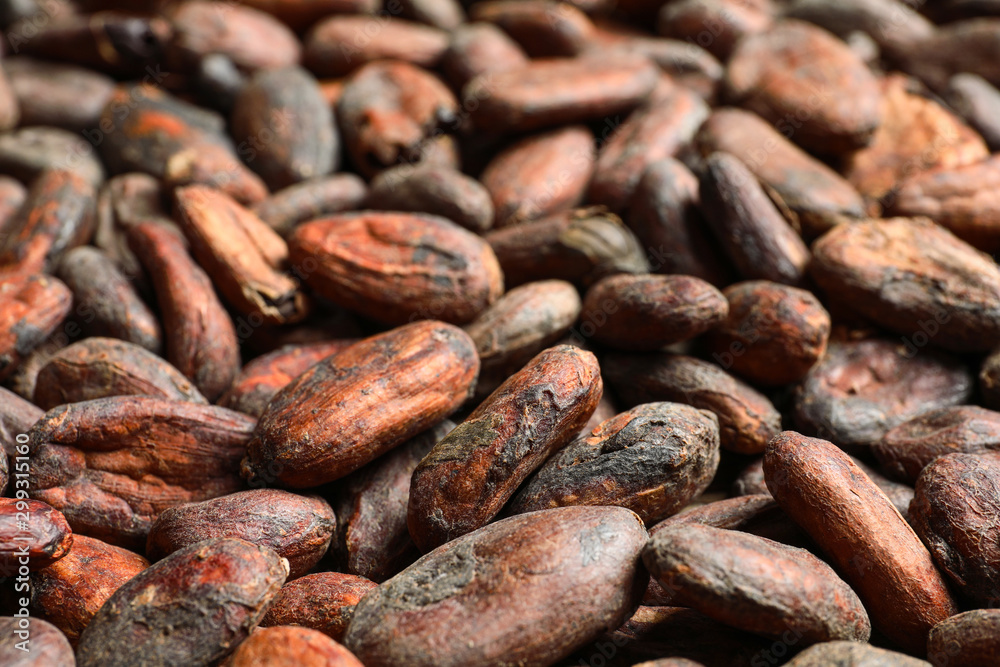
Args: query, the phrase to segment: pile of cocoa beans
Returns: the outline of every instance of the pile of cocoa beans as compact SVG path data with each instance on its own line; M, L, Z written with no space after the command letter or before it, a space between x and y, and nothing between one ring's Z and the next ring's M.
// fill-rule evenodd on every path
M0 0L0 665L24 667L554 667L971 667L1000 665L1000 126L1000 1L965 0Z

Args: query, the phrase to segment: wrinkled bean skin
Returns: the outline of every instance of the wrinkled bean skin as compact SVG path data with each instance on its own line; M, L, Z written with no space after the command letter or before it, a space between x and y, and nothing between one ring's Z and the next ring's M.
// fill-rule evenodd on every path
M358 605L344 642L367 667L387 667L398 664L477 667L498 664L541 666L553 664L576 649L621 624L631 612L649 580L637 558L647 536L639 518L627 509L604 507L570 507L535 512L502 520L442 545L364 597ZM536 629L527 635L515 628L525 623Z
M560 345L541 352L520 371L509 378L463 421L432 449L415 470L412 477L407 520L411 536L423 552L487 524L513 495L519 485L551 455L575 435L595 411L604 389L598 362L592 353L567 345Z
M515 514L568 505L618 505L635 511L646 525L651 525L678 511L707 487L718 466L718 420L713 413L697 410L686 405L667 403L652 403L639 406L612 418L555 453L521 488L510 504L508 511Z

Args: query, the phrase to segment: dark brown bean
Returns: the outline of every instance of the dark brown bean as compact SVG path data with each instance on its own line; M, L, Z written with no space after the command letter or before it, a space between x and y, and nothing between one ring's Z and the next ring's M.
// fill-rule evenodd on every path
M945 97L952 108L977 130L992 151L1000 150L1000 91L976 74L959 73L951 78Z
M769 280L796 286L802 282L810 256L808 248L775 207L751 171L737 158L726 153L714 153L707 159L705 172L700 183L700 204L706 220L723 249L744 277Z
M571 4L562 4L548 0L490 0L474 4L470 13L470 19L476 21L488 21L500 27L525 50L531 58L573 57L583 52L592 36L594 28L588 16Z
M481 365L476 391L476 397L485 398L512 374L521 368L533 357L544 349L556 343L570 328L579 316L581 304L577 290L566 281L553 280L528 283L509 291L471 323L465 326L465 330L475 342Z
M786 667L827 667L834 664L846 667L928 667L931 663L903 654L852 641L833 641L815 645L807 649L786 663Z
M652 537L643 552L643 560L652 575L674 591L674 599L728 625L778 640L791 629L800 643L809 644L836 639L867 641L871 631L869 619L857 595L829 566L806 550L780 544L758 536L696 524L666 526Z
M442 59L441 65L451 84L458 90L475 77L490 72L500 72L519 68L528 64L529 59L522 49L501 30L492 24L479 22L474 22L460 26L452 31L449 45Z
M364 597L358 605L344 642L368 667L378 667L402 664L477 667L505 662L532 667L550 665L624 621L640 597L647 580L637 557L647 538L641 522L632 512L618 507L566 507L508 518L452 541L429 554ZM513 628L531 628L530 632L517 631Z
M802 231L809 238L817 236L845 219L864 217L866 211L864 202L853 186L833 170L789 141L787 132L783 134L753 113L733 108L721 108L714 111L698 132L697 141L700 151L706 156L718 151L729 153L740 159L765 186L769 196L780 201L779 210L791 212Z
M113 92L114 82L111 78L92 70L63 63L51 63L24 57L5 59L3 66L18 100L21 122L25 126L54 126L76 131L90 130L97 126L102 110Z
M28 432L31 441L32 471L29 493L61 510L76 531L125 548L142 549L151 524L161 510L186 502L199 501L234 492L240 487L239 463L256 421L249 417L220 407L128 395L59 406L46 413Z
M1000 532L994 519L1000 510L1000 455L977 455L956 453L940 457L928 464L917 480L910 514L913 527L930 551L940 569L949 576L955 590L975 607L994 608L1000 604Z
M205 404L206 400L200 393L177 369L144 348L112 338L90 337L57 351L38 372L34 395L34 403L45 410L64 404L114 396L135 395Z
M698 179L681 163L671 158L666 158L649 165L636 186L627 217L628 224L645 248L652 272L695 276L720 287L730 282L728 267L724 266L720 253L698 207L700 201Z
M969 667L989 667L994 664L1000 647L1000 610L994 609L968 611L954 616L941 622L931 630L928 642L928 655L934 667L944 667L958 665Z
M605 276L620 273L646 273L649 269L649 263L638 240L618 217L599 208L566 211L543 219L489 232L485 237L493 249L503 270L505 283L508 288L536 280L559 279L587 286Z
M286 235L297 225L306 221L347 210L357 209L367 195L367 189L363 181L353 174L342 173L300 183L281 190L253 206L253 212L279 234Z
M552 454L572 439L593 413L604 390L597 359L590 353L567 344L543 351L508 379L461 423L433 448L412 474L407 523L414 541L423 552L484 526L496 516L524 480Z
M525 482L509 504L508 511L513 514L571 505L614 505L628 508L637 513L646 525L650 525L672 515L705 490L715 474L719 461L718 420L713 413L674 403L652 403L639 406L605 421L589 433L585 433L557 452Z
M840 446L869 446L875 444L892 428L922 413L935 408L967 403L973 388L973 380L967 368L956 357L932 352L911 350L888 339L872 339L854 342L832 342L825 357L812 368L796 391L795 420L801 431L831 440Z
M595 341L614 348L629 350L652 350L693 338L722 324L728 315L729 306L724 295L706 281L690 276L638 274L621 274L604 278L589 288L583 302L580 330L586 335L588 327Z
M301 67L260 70L243 88L236 97L231 123L233 136L240 150L249 143L249 150L240 156L260 175L271 190L277 190L311 178L322 177L336 169L339 158L339 142L330 107L323 98L316 80Z
M761 453L769 439L780 431L780 414L766 397L713 364L687 356L666 353L648 354L613 353L604 358L603 370L608 382L625 404L630 406L655 401L674 401L713 412L719 417L720 442L723 449L746 454Z
M479 182L448 166L419 165L403 165L383 171L372 181L367 200L370 208L427 213L446 218L473 232L481 233L493 226L494 210L489 191Z
M108 254L96 248L85 246L68 251L58 265L56 275L63 280L73 293L75 314L84 333L89 336L116 338L140 346L153 353L158 353L162 346L162 331L158 320Z
M407 510L411 480L414 469L439 441L455 428L455 424L447 419L418 435L342 480L338 485L331 501L337 516L337 531L330 549L338 568L380 583L395 574L418 558L420 554L410 536L407 524Z
M831 329L830 315L812 292L767 281L749 281L729 286L723 292L728 302L728 318L713 328L706 336L707 347L717 364L755 383L767 386L787 384L801 380L825 353Z
M101 608L81 636L77 654L78 667L115 667L133 664L134 655L142 655L143 663L152 667L177 665L207 666L222 658L251 633L285 580L288 566L274 551L236 539L222 538L203 542L190 546L151 566L119 588Z

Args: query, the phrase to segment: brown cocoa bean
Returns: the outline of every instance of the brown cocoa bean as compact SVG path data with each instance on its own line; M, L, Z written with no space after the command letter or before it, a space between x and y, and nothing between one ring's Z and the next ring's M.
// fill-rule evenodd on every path
M625 404L630 406L657 401L672 401L714 412L719 419L720 443L723 449L746 454L761 453L769 439L780 431L780 414L766 397L713 364L687 356L666 353L648 354L611 353L605 358L603 369L608 382Z
M490 0L472 5L469 20L489 22L498 26L520 45L531 58L575 57L585 50L594 30L592 23L585 13L571 4L563 4L547 0Z
M890 429L931 409L967 403L972 391L973 381L967 368L957 359L948 355L925 351L913 352L889 339L872 339L853 342L832 342L825 357L813 367L796 390L795 422L802 431L831 440L840 446L870 446L878 442Z
M902 182L891 208L893 214L903 216L926 216L979 250L990 253L1000 251L1000 196L996 196L1000 183L1000 158L991 158L982 161L951 168L940 168L920 173Z
M607 275L619 273L648 273L649 263L638 240L619 218L598 208L587 208L562 212L542 219L487 233L485 237L493 249L503 271L505 283L508 288L538 280L559 279L587 286Z
M53 272L63 255L72 248L87 243L93 235L95 227L94 209L96 202L95 188L75 172L63 170L50 170L44 172L34 181L18 214L8 227L8 235L0 251L0 265L28 272Z
M308 304L296 281L280 271L288 252L285 241L251 212L223 193L200 184L176 189L175 195L178 223L191 245L192 253L230 304L249 318L259 317L263 322L281 324L299 321L307 314Z
M174 34L167 53L169 66L181 71L193 69L196 63L209 54L223 54L243 70L272 69L296 64L300 58L301 48L295 36L288 28L271 16L255 9L236 4L198 0L188 0L173 7L169 14Z
M414 471L411 483L408 512L408 523L411 536L423 552L484 526L496 516L524 480L551 455L575 436L593 413L604 390L597 359L590 353L566 344L543 351L507 380L431 450Z
M307 68L320 77L334 77L346 75L374 61L385 60L403 61L420 67L433 68L438 64L448 45L448 34L440 29L395 18L388 19L376 16L357 16L343 15L328 17L314 25L304 40L303 62Z
M317 82L308 72L297 66L258 71L236 96L231 120L232 134L236 143L249 142L256 148L252 157L246 158L250 167L260 175L271 190L277 190L311 178L324 176L335 170L339 161L339 141L330 107L323 98Z
M726 153L714 153L707 158L705 173L700 182L700 206L711 230L725 252L743 276L749 279L762 279L792 285L801 284L810 258L809 249L776 208L746 165L735 157Z
M364 667L351 652L337 642L321 633L306 628L280 626L259 629L241 643L233 653L225 662L225 667L254 667L264 664L277 667L282 666L293 667L297 665L324 665L328 667Z
M83 333L89 336L115 338L140 346L153 353L158 353L162 346L162 332L159 321L109 255L96 248L85 246L75 248L66 253L59 263L56 274L73 291L74 307Z
M485 398L513 373L519 370L533 357L544 349L556 343L570 328L579 316L581 304L576 288L564 281L553 280L528 283L509 291L471 323L465 326L465 330L475 342L481 365L476 391L476 397Z
M47 567L65 556L73 545L74 535L63 514L48 504L34 500L6 498L0 498L0 559L3 563L4 576L13 577L17 570L17 564L26 565L29 570L38 570ZM27 563L20 559L27 557Z
M833 641L815 645L807 649L786 663L786 667L826 667L833 664L849 667L928 667L931 663L903 654L852 641Z
M102 157L112 173L144 172L179 186L195 182L216 187L244 203L258 202L267 196L267 189L263 182L237 158L228 139L224 134L224 120L217 115L182 101L150 85L117 88L103 111L99 127L104 139L99 146ZM214 3L186 2L187 5L209 5L209 11L233 9L222 5L214 7Z
M178 550L204 540L225 537L238 538L260 546L267 546L289 562L288 579L294 579L308 572L326 553L336 525L334 512L325 501L318 497L309 497L275 489L252 489L200 502L171 507L160 513L150 528L146 544L146 553L153 561L161 559Z
M976 74L995 86L1000 86L1000 66L996 57L1000 49L998 34L999 19L985 17L953 22L939 27L924 39L908 42L906 50L897 57L902 69L920 78L934 89L943 91L952 75L961 72Z
M63 63L52 63L25 57L4 59L3 67L18 101L22 126L53 126L80 132L91 130L98 125L101 112L111 95L114 87L114 82L111 78L92 70Z
M373 179L367 200L371 208L425 213L446 218L472 232L481 233L492 227L495 215L490 193L483 184L448 166L418 165L403 165L385 170Z
M45 341L63 321L71 309L72 294L67 286L53 277L40 274L23 274L0 278L0 380L12 374L33 350Z
M792 139L805 149L837 154L867 145L881 121L879 105L880 95L877 81L857 55L844 43L822 29L802 21L788 19L777 22L768 30L749 35L736 46L730 58L725 81L729 97L775 125L779 131L792 133ZM809 61L809 68L799 65Z
M589 322L593 340L610 347L628 350L652 350L693 338L722 324L728 315L728 303L722 293L705 281L689 276L639 274L639 275L621 274L605 278L590 287L584 299L581 317L581 333L585 334Z
M645 104L633 112L604 139L587 192L587 198L590 203L604 205L613 211L620 212L626 209L632 199L639 181L649 166L659 160L675 156L690 143L699 127L709 114L709 107L697 94L681 86L670 86L666 93L654 96Z
M740 159L763 184L768 195L778 202L780 211L794 214L793 226L797 225L808 239L817 236L844 220L864 217L866 212L865 203L856 189L841 176L823 163L796 146L782 133L753 113L733 108L720 108L713 112L698 131L697 142L701 153L706 156L718 151L729 153Z
M110 338L91 337L70 345L54 354L38 373L34 395L34 403L45 411L59 405L115 396L135 395L205 404L206 400L180 372L164 360L145 349L133 344Z
M357 576L332 572L323 572L307 575L286 583L279 592L261 622L261 627L284 626L300 626L320 632L339 642L343 640L357 604L365 594L378 587L373 581Z
M222 538L194 544L151 566L119 588L100 609L81 636L77 652L77 664L81 667L97 666L114 667L133 664L135 655L141 655L144 663L151 666L184 664L206 666L222 658L249 635L282 585L287 573L287 563L271 550L236 539Z
M1000 646L1000 610L993 609L967 611L944 620L932 629L928 641L928 656L935 667L960 664L970 667L988 667L994 663Z
M651 270L658 273L689 275L699 278L720 287L730 282L728 267L723 266L719 251L698 208L699 203L698 180L683 164L671 158L665 158L649 165L636 185L627 217L628 224L647 251Z
M13 617L0 617L0 662L9 667L75 667L75 661L72 647L61 631L50 623L40 619L31 619L27 621L30 640L27 651L23 650L24 646L18 647L19 639L16 631L24 629L21 623L22 619Z
M119 546L142 549L150 526L160 511L183 503L204 500L234 492L240 487L239 463L256 421L250 417L220 407L127 395L59 406L49 411L30 429L32 470L29 489L32 497L49 503L64 513L74 530Z
M727 369L757 384L768 386L782 385L800 381L825 353L831 329L830 315L812 292L767 281L749 281L729 286L723 292L728 302L728 317L706 334L706 345L714 360Z
M671 516L706 489L715 474L719 462L718 419L713 413L674 403L652 403L638 406L606 421L589 433L585 433L557 452L528 479L511 501L508 510L512 515L569 505L614 505L628 508L637 513L647 526Z
M924 468L937 458L952 453L981 454L1000 453L1000 413L970 405L949 407L927 411L891 429L872 448L872 452L888 473L911 484L915 482Z
M410 324L364 340L316 364L275 395L263 413L243 463L243 474L250 480L276 481L293 488L308 488L343 477L442 420L461 406L474 388L479 365L472 340L460 329L440 322L426 321Z
M442 58L441 66L449 81L455 88L460 89L476 76L494 72L501 72L519 68L528 64L529 59L519 45L493 24L478 22L461 25L451 32L449 45Z
M268 13L276 17L296 31L300 31L314 24L319 20L331 14L340 13L349 13L370 14L378 9L377 3L367 0L243 0L242 3Z
M376 212L362 212L332 216L304 224L296 228L289 240L290 260L309 286L335 303L387 324L397 324L431 318L456 323L470 322L496 300L503 291L503 276L495 255L487 243L472 233L445 219L424 214Z
M791 630L803 645L838 639L866 642L871 632L870 622L859 597L829 566L806 550L788 546L758 536L696 524L666 526L652 537L643 552L643 561L654 577L674 591L674 599L680 604L691 607L720 622L776 640ZM781 572L780 579L774 576L775 571Z
M219 400L219 405L257 417L262 414L270 400L282 389L315 364L353 344L357 340L349 339L310 344L286 346L267 354L261 355L245 366L227 391Z
M811 536L850 583L865 605L874 626L903 650L914 655L926 655L927 634L932 626L957 612L956 605L926 548L885 495L845 454L830 442L787 431L770 441L765 453L764 468L768 488L783 510ZM831 514L829 507L840 508Z
M26 433L36 421L43 416L44 411L28 401L7 389L0 387L0 447L7 456L16 456L16 448L18 444L17 436ZM7 458L1 455L0 458Z
M850 155L844 166L845 177L865 196L880 203L886 208L893 203L895 190L901 182L936 167L952 168L975 163L987 158L989 152L983 140L957 117L938 103L908 90L911 81L903 75L891 75L881 81L881 111L883 122L874 134L870 145Z
M575 58L534 61L520 68L497 72L488 72L472 79L463 90L464 108L474 109L472 117L477 127L499 132L519 132L603 118L632 110L641 103L657 84L658 72L647 58L622 53Z
M951 78L945 96L950 106L959 114L980 134L992 152L1000 150L1000 91L976 74L959 73Z
M626 619L648 581L637 558L647 536L637 515L620 507L569 507L511 517L454 540L434 551L369 593L359 602L344 642L368 667L404 664L475 667L507 662L533 667L552 664Z
M910 514L913 527L931 553L938 566L950 579L956 592L976 607L996 608L1000 601L1000 532L993 519L1000 508L1000 455L977 455L956 453L939 457L926 466L917 480Z
M590 132L586 127L573 125L530 136L507 147L488 164L481 177L482 184L489 191L495 212L495 227L503 228L539 218L580 204L594 168L594 141Z
M287 235L297 225L306 221L347 210L357 209L367 195L367 187L361 179L353 174L341 173L300 183L276 192L266 199L254 205L252 211L263 221L282 236Z
M105 171L97 151L86 139L71 131L45 126L20 128L0 135L0 171L30 184L48 171L71 171L91 186L96 187L104 181Z
M399 572L419 557L419 552L410 536L407 524L407 511L412 474L419 463L443 437L455 428L455 424L447 419L418 435L342 480L333 495L332 504L337 516L337 530L331 549L339 569L380 582Z
M206 398L214 401L230 386L240 367L239 344L233 323L217 297L208 276L189 256L182 237L168 229L151 222L142 222L127 231L130 246L149 273L155 287L166 340L167 359L197 386Z
M741 38L767 30L771 25L775 12L769 3L732 0L682 0L664 6L659 12L657 30L659 34L682 41L693 43L705 41L702 34L709 27L712 39L704 47L723 61L729 57L735 45Z
M115 591L149 566L147 559L132 552L83 535L74 535L72 546L65 556L51 565L31 574L31 608L43 618L58 627L74 645L94 616Z
M881 326L916 340L920 332L936 346L964 352L991 350L1000 334L1000 314L996 305L1000 296L1000 268L988 257L954 236L950 232L926 219L893 218L888 220L873 220L838 226L819 239L813 246L812 276L822 289L849 303L851 308Z

